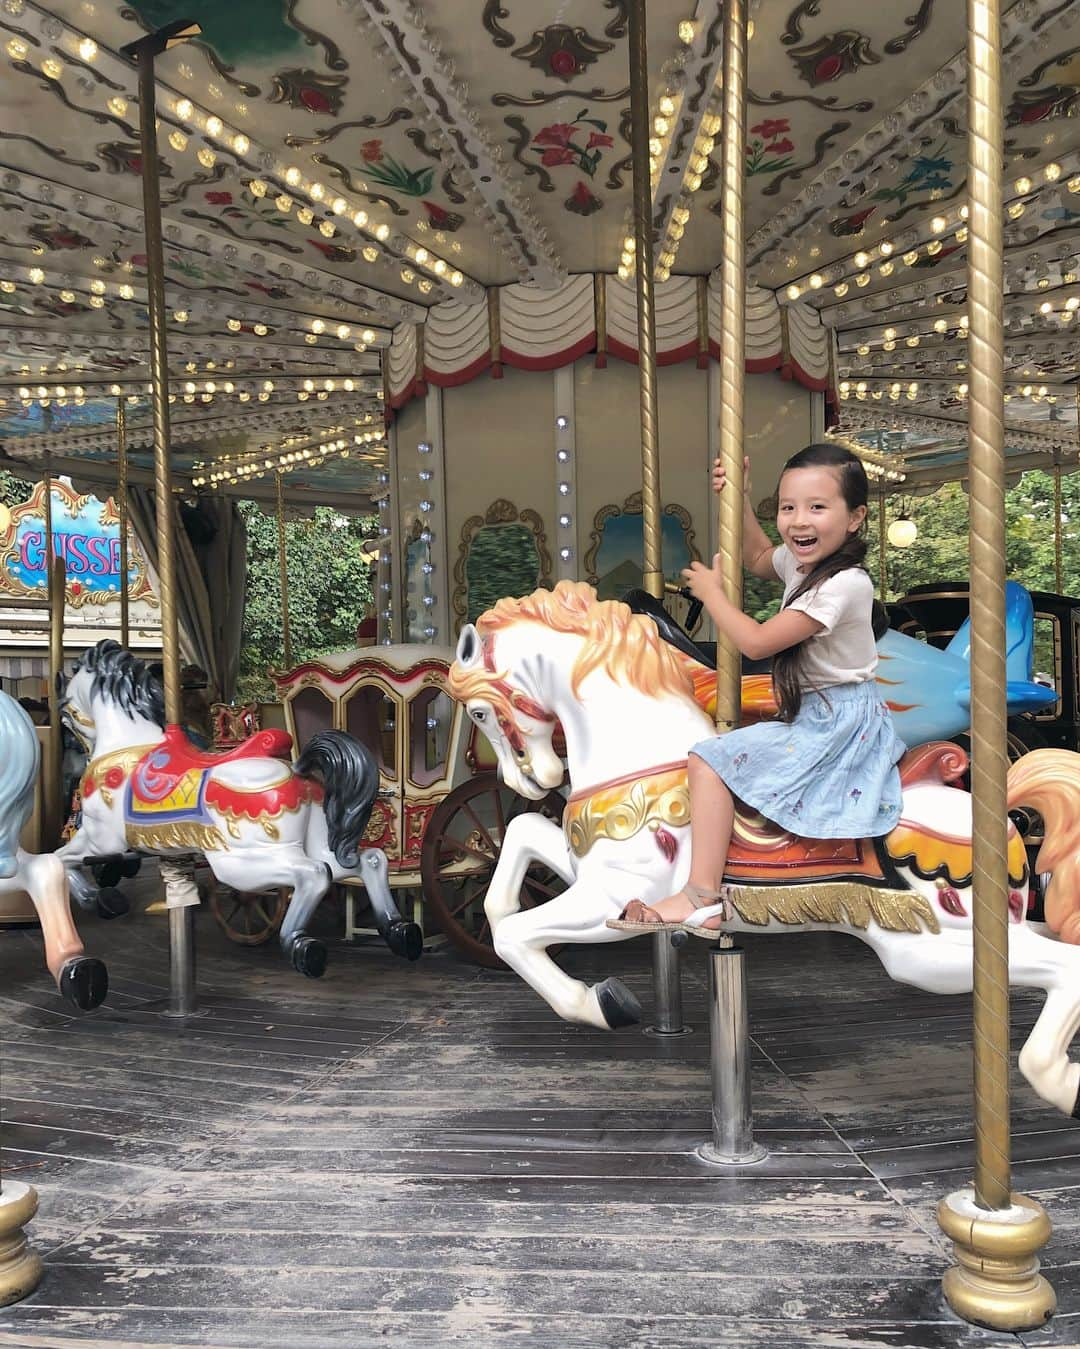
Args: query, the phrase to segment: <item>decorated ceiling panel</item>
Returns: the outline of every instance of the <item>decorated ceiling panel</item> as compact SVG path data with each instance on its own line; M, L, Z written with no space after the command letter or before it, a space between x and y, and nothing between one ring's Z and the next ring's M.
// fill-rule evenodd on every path
M627 0L474 0L19 0L0 0L0 381L2 446L7 454L103 454L117 398L146 399L148 328L136 71L120 48L174 19L197 19L203 34L157 58L157 105L174 430L178 469L199 488L265 476L264 464L361 494L385 451L366 437L383 418L387 374L433 311L431 352L459 328L481 360L490 289L528 286L548 296L585 294L579 327L590 328L587 278L598 273L632 279ZM966 408L965 7L956 0L761 0L751 6L745 158L749 281L791 310L800 334L818 316L837 336L837 392L865 418L962 419ZM1075 315L1080 307L1080 0L1017 0L1004 11L1009 418L1054 423L1076 392ZM648 0L650 162L658 281L711 275L719 260L719 87L722 72L720 0ZM226 449L238 419L251 450ZM291 444L311 452L286 462ZM130 404L137 437L142 404Z

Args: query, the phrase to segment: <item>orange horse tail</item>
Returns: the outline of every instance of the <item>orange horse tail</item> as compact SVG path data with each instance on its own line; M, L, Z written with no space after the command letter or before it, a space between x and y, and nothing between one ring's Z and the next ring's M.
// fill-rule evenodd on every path
M1045 823L1045 838L1037 857L1036 870L1053 873L1044 899L1047 925L1066 942L1080 945L1080 755L1069 750L1045 748L1028 752L1009 768L1007 783L1007 807L1029 806L1039 811Z

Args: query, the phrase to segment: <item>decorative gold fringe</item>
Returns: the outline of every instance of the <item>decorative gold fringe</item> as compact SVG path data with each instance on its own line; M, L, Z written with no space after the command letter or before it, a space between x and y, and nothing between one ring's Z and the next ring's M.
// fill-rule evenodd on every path
M127 822L125 828L127 842L135 848L150 851L164 851L172 849L180 849L188 851L228 851L228 843L218 827L187 822L156 825L137 825Z
M771 921L793 925L809 923L841 924L865 930L872 919L884 930L919 933L924 929L933 934L940 932L940 925L928 901L915 892L878 889L858 883L829 882L818 884L765 886L731 886L729 898L740 918L748 924L764 926Z

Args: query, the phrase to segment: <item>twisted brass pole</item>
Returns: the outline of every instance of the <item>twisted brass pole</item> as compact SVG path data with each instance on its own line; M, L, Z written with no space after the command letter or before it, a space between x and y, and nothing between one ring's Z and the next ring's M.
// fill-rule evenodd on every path
M885 482L883 476L879 481L878 513L879 553L879 593L882 604L887 603L887 566L886 543L885 504Z
M1053 1311L1056 1300L1033 1255L1049 1237L1049 1219L1034 1201L1011 1193L1009 1098L1008 842L1006 726L1004 366L1002 199L1003 128L1000 0L968 0L968 184L969 418L973 928L975 1169L973 1187L946 1196L937 1207L941 1228L953 1241L958 1264L945 1272L943 1290L954 1311L980 1324L1014 1330L1040 1325Z
M147 266L147 286L150 333L154 458L154 482L158 553L157 563L161 611L164 701L167 723L178 725L181 721L181 702L173 506L172 495L167 344L163 252L156 123L156 107L153 54L145 48L138 57L141 169Z
M975 1189L978 1205L991 1210L1007 1207L1010 1194L1008 1049L1008 920L1005 661L1004 370L1002 200L1002 138L1000 72L1000 0L969 0L968 97L969 219L968 226L970 510L974 961Z
M129 648L128 521L127 475L126 411L123 396L117 398L116 422L117 442L117 506L119 521L119 566L120 644L125 650Z
M48 687L49 739L42 770L44 852L58 847L63 823L62 792L62 736L59 679L62 670L66 591L66 566L63 558L55 556L51 463L46 458L44 478L45 559L49 610L49 678Z
M643 549L643 587L650 595L661 599L663 592L658 435L657 379L656 374L651 181L649 158L649 105L645 0L630 0L629 15L630 88L638 354L642 480Z
M1063 563L1062 514L1063 507L1062 494L1062 466L1059 462L1054 465L1054 553L1055 575L1055 590L1058 595L1064 594Z
M723 585L726 596L737 606L742 607L743 537L745 329L745 262L744 209L747 33L746 0L726 0L723 18L723 88L721 145L721 307L719 452L727 473L728 489L720 494L718 544ZM741 713L741 652L724 633L717 633L717 725L722 731L738 727Z
M286 669L292 669L292 649L289 613L289 589L287 567L283 474L279 471L275 474L276 482L276 510L282 628L284 661Z

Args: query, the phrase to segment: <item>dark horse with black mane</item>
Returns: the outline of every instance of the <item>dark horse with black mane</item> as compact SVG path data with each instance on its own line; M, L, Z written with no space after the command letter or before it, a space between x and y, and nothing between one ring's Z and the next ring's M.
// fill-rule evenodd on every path
M298 971L314 978L325 972L326 946L304 930L331 882L353 877L364 881L381 933L394 953L414 959L420 955L422 936L419 925L402 920L389 890L385 858L378 850L362 848L362 840L378 787L378 772L370 752L353 737L334 730L315 736L291 766L291 741L284 731L262 731L227 753L205 753L192 746L179 726L166 726L161 684L137 658L107 639L86 652L64 688L62 719L87 750L88 762L82 780L82 818L75 835L57 855L70 869L89 858L120 854L129 849L166 856L202 852L218 881L242 891L288 886L293 892L280 932L281 945ZM87 884L72 871L73 892L82 904L89 898Z

